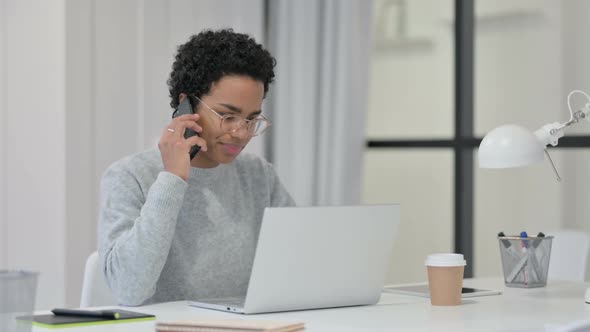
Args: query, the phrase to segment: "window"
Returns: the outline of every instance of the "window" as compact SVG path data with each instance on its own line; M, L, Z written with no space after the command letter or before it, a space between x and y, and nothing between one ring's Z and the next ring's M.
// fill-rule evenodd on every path
M568 120L565 96L575 88L590 92L590 47L583 42L587 24L583 14L590 10L588 2L491 1L380 0L375 2L375 30L370 87L363 203L402 203L402 220L388 282L409 282L426 279L423 261L427 254L439 251L453 251L465 254L468 261L465 276L502 275L496 236L499 231L510 233L548 231L561 227L588 229L585 202L590 195L588 170L590 166L590 123L569 128L557 147L549 150L564 180L557 183L548 162L526 168L497 171L478 169L477 148L486 132L503 123L517 123L534 131L546 123Z

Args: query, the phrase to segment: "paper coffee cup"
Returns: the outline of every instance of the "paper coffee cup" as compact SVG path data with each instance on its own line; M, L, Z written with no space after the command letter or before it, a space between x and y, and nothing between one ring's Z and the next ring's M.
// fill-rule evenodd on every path
M452 306L461 304L461 295L463 280L464 267L466 263L462 254L444 253L439 254L433 254L428 256L425 262L427 267L431 304L439 306Z

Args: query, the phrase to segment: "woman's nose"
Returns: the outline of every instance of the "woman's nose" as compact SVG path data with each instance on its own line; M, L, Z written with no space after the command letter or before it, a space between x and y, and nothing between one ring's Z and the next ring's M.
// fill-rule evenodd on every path
M231 132L231 134L232 136L240 139L245 139L249 137L250 135L247 129L247 125L242 125L235 129Z

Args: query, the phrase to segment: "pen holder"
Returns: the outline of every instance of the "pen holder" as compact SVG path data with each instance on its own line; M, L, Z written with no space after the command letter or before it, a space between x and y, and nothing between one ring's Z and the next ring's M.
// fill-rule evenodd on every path
M524 288L543 287L546 285L553 236L537 237L498 236L504 278L506 287L519 287Z

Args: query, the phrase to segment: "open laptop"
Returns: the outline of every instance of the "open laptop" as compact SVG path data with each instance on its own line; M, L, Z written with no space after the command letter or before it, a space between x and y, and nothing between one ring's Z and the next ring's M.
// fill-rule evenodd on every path
M245 298L201 299L189 302L189 305L237 313L248 314L347 306L376 304L379 300L391 258L393 244L400 220L399 205L366 205L358 206L265 208L247 293Z

